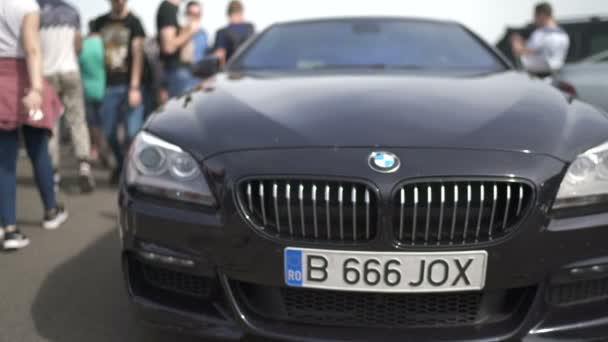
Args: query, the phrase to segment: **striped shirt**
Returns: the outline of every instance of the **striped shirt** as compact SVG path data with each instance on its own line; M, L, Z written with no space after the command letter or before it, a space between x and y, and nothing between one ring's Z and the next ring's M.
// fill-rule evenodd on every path
M78 59L75 49L75 39L80 30L81 25L79 12L71 5L61 0L38 0L41 10L41 43L43 52L44 64L44 75L47 76L59 73L64 73L77 72L79 68L78 63Z

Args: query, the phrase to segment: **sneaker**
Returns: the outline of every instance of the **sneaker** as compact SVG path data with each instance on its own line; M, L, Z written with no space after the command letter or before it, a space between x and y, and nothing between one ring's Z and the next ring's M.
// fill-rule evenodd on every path
M82 193L92 193L95 189L95 182L94 178L92 174L92 169L90 163L86 162L80 162L80 172L79 176L80 188Z
M15 227L10 227L5 229L4 238L2 242L2 246L4 250L18 250L26 247L30 244L30 240Z
M53 230L57 229L66 222L69 217L69 215L66 209L62 205L58 205L57 208L46 212L43 220L42 227L47 230Z

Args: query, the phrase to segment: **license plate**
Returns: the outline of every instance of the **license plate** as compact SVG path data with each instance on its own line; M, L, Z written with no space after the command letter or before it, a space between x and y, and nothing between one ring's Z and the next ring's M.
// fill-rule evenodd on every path
M487 251L431 253L386 253L320 250L295 248L286 248L284 252L285 280L287 286L345 291L406 293L455 292L482 290L485 285L487 262Z

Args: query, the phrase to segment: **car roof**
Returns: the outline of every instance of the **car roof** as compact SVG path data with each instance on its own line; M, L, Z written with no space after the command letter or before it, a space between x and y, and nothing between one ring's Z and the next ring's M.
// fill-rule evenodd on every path
M583 25L608 24L608 16L593 16L591 17L574 17L558 18L557 22L560 25L570 26ZM533 30L536 26L532 23L528 23L520 26L508 26L506 31L514 31Z
M381 21L393 21L416 22L422 22L439 24L458 25L462 25L455 21L441 19L437 19L414 17L392 16L348 16L344 17L338 17L316 18L302 19L278 22L271 26L277 26L297 24L331 23L336 22L352 22L376 20Z
M579 63L596 63L601 60L608 56L608 50L605 51L601 52L584 59Z
M558 18L558 23L563 24L578 24L595 23L599 23L608 22L608 16L593 16L589 17L589 16L585 17L581 16L582 17L574 17Z

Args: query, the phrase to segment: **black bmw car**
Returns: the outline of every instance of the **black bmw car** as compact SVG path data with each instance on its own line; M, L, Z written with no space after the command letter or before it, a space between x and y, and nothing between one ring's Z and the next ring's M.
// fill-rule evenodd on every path
M122 257L129 294L145 322L208 336L235 338L251 335L294 341L436 341L607 338L608 327L608 116L517 70L481 39L457 23L399 18L352 18L293 22L273 25L246 44L224 69L193 92L170 102L150 119L131 147L120 193ZM198 71L200 75L217 71L211 60L203 60Z

